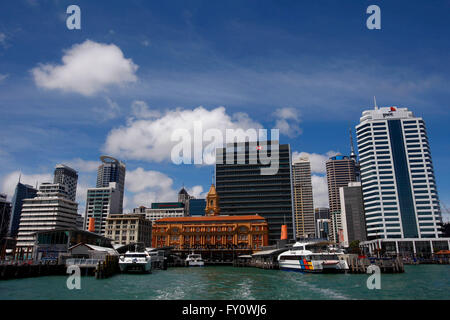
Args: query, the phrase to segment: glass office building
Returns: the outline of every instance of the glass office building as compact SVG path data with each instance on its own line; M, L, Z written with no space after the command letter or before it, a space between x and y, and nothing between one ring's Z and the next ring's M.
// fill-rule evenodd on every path
M216 189L220 199L220 205L221 215L248 215L257 214L265 218L269 227L269 244L274 244L281 238L281 225L287 225L288 233L288 239L294 239L294 225L291 175L291 153L289 144L280 145L277 141L258 143L232 143L223 148L216 149ZM273 156L271 164L260 161L266 152L268 156ZM264 170L272 166L279 166L274 174L266 174ZM275 157L277 146L279 157Z
M361 170L361 178L366 219L366 224L368 240L380 238L436 238L442 235L441 227L442 219L428 138L424 120L420 117L416 117L406 108L398 108L394 107L384 108L375 107L376 109L364 111L360 120L360 124L356 126Z

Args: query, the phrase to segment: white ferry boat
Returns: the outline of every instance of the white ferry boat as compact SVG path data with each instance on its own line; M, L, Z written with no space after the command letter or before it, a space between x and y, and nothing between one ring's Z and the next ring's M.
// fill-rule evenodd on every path
M200 267L204 266L204 262L200 254L196 254L192 253L190 254L189 254L185 261L186 261L186 265L192 267L196 266L200 266Z
M151 273L152 265L152 261L151 257L147 251L139 252L135 252L127 251L124 255L119 257L119 265L121 272L138 271L149 273Z
M279 266L281 270L285 270L316 273L335 273L344 272L349 269L348 264L344 257L344 253L335 250L325 245L312 242L296 242L291 249L285 252L281 253L278 257Z

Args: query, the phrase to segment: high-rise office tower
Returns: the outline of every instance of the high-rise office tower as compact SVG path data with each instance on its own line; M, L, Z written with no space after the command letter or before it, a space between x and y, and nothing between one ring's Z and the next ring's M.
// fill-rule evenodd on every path
M7 237L9 228L9 224L11 216L11 203L7 201L7 195L5 194L0 193L0 244L4 238Z
M14 195L11 202L12 205L11 216L9 224L9 236L13 238L17 236L20 220L22 210L23 200L25 199L34 198L36 195L38 190L29 185L23 184L19 182L16 187Z
M315 222L314 213L313 194L310 161L306 158L301 158L295 162L292 166L293 199L294 203L294 216L297 238L311 238L315 237Z
M327 180L330 212L331 228L329 236L331 241L338 243L342 237L342 226L340 216L341 210L339 188L347 186L349 182L356 182L355 164L356 164L354 159L339 154L330 158L326 163Z
M77 184L78 176L77 172L73 169L63 164L59 164L55 166L54 175L54 179L53 184L63 184L67 186L67 191L68 197L71 201L75 201L76 197Z
M97 181L96 188L108 188L110 182L116 182L115 189L119 192L120 198L120 205L118 211L113 213L123 213L123 202L125 181L126 167L124 163L112 157L103 155L100 158L102 162L98 169L97 176Z
M441 235L440 224L442 219L428 138L424 120L420 117L416 117L407 108L385 107L380 108L376 107L372 110L363 111L360 123L356 126L361 170L361 178L366 219L366 224L368 240L379 238L436 238Z
M84 226L85 224L85 230L88 230L90 219L94 219L94 228L93 232L102 235L105 233L106 219L110 214L122 214L122 198L123 194L117 187L117 182L110 182L107 187L88 188L87 193L86 208Z
M341 216L341 220L343 232L343 239L342 244L344 247L348 247L352 241L358 240L359 241L363 241L367 240L366 234L364 209L361 184L360 182L350 182L347 187L341 187L340 190Z
M248 215L257 214L265 218L269 227L269 244L275 244L281 237L281 225L287 225L288 239L295 238L294 231L291 174L291 153L289 144L279 145L278 140L265 143L230 143L224 148L216 149L216 189L220 199L220 205L221 215ZM265 164L258 160L265 153L272 158L270 164ZM272 165L279 168L270 174L266 171ZM276 154L276 148L278 148L278 158Z
M42 183L39 188L36 197L29 199L24 199L23 202L17 239L16 252L22 251L31 253L34 245L34 232L58 229L76 229L77 211L78 204L68 198L68 186L61 184Z
M185 214L186 216L190 216L190 206L189 208L190 201L188 200L195 199L195 197L188 194L188 193L183 186L182 188L178 194L178 202L183 203L185 208Z

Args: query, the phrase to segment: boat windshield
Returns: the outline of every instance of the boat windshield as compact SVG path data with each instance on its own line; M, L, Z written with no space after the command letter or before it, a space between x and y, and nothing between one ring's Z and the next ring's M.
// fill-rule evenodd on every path
M326 255L322 254L323 255L311 255L311 260L339 260L338 256L336 255L330 254Z

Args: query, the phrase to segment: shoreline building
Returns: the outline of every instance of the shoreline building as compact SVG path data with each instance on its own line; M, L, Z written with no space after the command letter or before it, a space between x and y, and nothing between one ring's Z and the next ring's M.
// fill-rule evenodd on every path
M145 214L145 218L153 223L155 221L159 219L170 217L185 217L186 213L184 203L180 202L166 202L164 203L152 203L150 208L143 206L133 209L133 213L140 213Z
M152 222L146 219L144 214L110 214L106 220L106 230L104 236L112 240L113 244L120 245L127 245L133 243L143 243L147 247L151 247L152 237L151 239Z
M88 231L102 235L105 233L106 227L106 219L111 214L121 214L121 193L117 186L117 182L109 182L108 187L89 188L87 192L86 209L84 221L85 230L89 229L91 219L93 219L93 223L91 223L92 229Z
M36 197L29 199L24 199L23 202L21 215L18 232L16 247L16 255L26 258L33 254L33 249L35 242L35 232L48 231L58 229L75 229L76 225L78 204L68 198L68 190L67 185L46 183L42 183L39 188Z
M178 202L180 202L184 204L185 211L185 215L188 216L190 216L190 207L189 207L191 198L192 199L195 199L195 197L188 194L188 193L183 186L182 188L178 194Z
M11 203L7 201L7 195L2 193L0 193L0 250L2 250L3 239L7 237L8 235L9 226L11 217Z
M319 207L314 209L315 231L316 229L316 238L325 239L329 239L329 228L331 221L330 222L330 217L329 208L325 207Z
M326 161L326 170L328 189L330 216L331 223L329 233L330 242L340 243L343 239L343 233L341 217L341 205L340 201L339 188L348 186L348 182L355 182L356 180L355 160L346 156L338 154Z
M126 168L125 164L115 158L105 155L101 155L100 159L103 163L98 167L97 174L97 179L96 188L109 188L111 182L116 183L115 188L119 195L119 207L115 213L123 214L123 203L125 182Z
M53 184L60 184L66 186L67 194L68 199L72 201L76 201L76 196L78 176L77 171L63 164L57 164L54 171L54 177Z
M367 236L368 240L381 239L397 239L438 238L442 236L441 226L442 218L430 149L425 123L421 117L417 117L406 108L388 107L376 107L372 110L363 111L359 123L356 127L361 170L361 178L364 202Z
M11 215L9 226L9 236L13 238L17 237L22 209L23 201L24 199L28 199L33 198L37 195L38 190L32 186L20 183L20 177L19 181L16 186L15 191L11 201L12 206Z
M189 216L204 216L205 214L206 203L206 199L190 199L189 202Z
M287 225L288 239L295 239L294 228L293 195L291 179L292 175L291 166L291 152L289 144L280 145L278 141L261 141L257 142L228 143L225 148L216 148L216 163L215 167L216 177L216 188L221 200L220 210L223 215L236 216L246 216L250 214L258 214L267 221L269 228L269 244L275 244L280 240L282 225ZM274 172L270 172L274 167L279 168ZM262 163L264 158L269 161Z
M360 182L350 182L347 187L340 187L341 219L343 231L343 239L342 243L344 247L349 247L350 243L354 241L367 241L366 233L365 216L361 184Z
M306 158L301 158L292 164L292 170L293 195L295 224L296 230L296 238L315 238L315 216L313 200L313 193L310 161Z
M185 255L189 254L193 250L201 254L204 259L218 259L222 261L232 261L234 257L243 254L248 254L254 251L261 250L263 246L268 246L268 225L265 219L259 215L242 215L226 216L221 214L221 208L219 205L219 196L213 183L206 198L205 216L185 217L175 217L159 219L153 224L152 237L152 246L158 248L172 246L179 252Z

